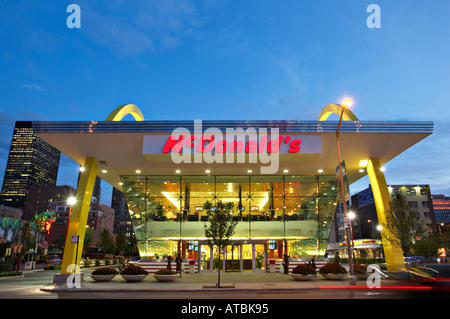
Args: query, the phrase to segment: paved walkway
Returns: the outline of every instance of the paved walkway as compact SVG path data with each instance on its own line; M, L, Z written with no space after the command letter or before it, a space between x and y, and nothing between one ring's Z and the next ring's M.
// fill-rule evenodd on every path
M65 284L53 284L43 288L41 290L49 292L87 291L92 292L105 292L112 291L116 292L127 291L197 291L218 290L216 286L217 280L217 273L182 274L182 277L170 282L159 282L150 273L143 281L137 282L127 282L119 275L109 282L97 282L90 278L90 271L85 271L84 279L81 283L81 287L77 288L69 287ZM342 280L328 280L324 278L319 274L310 281L296 281L290 275L286 275L282 273L259 273L246 272L242 273L221 273L221 291L230 290L284 290L315 289L338 289L350 286L350 281L348 275ZM401 280L389 279L383 277L381 280L381 287L388 287L403 285L406 283ZM356 280L356 287L359 289L368 289L367 284L365 280Z

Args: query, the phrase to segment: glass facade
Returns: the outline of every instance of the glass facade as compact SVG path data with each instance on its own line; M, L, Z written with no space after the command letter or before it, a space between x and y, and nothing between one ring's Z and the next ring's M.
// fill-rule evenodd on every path
M232 241L243 241L266 242L269 250L277 251L276 256L281 257L274 243L286 240L288 252L292 257L324 256L337 202L336 180L334 175L300 176L157 176L132 175L134 176L121 176L123 187L140 252L141 258L174 254L178 243L182 240L186 250L198 248L198 242L206 240L203 224L208 223L207 210L213 211L218 200L224 202L234 220L238 221Z

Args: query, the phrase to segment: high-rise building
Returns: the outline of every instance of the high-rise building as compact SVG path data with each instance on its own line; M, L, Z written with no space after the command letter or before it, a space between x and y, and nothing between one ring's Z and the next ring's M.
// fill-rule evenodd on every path
M133 236L133 229L130 216L127 205L126 199L124 193L117 189L118 188L113 187L111 205L111 207L115 209L114 233L117 234L120 232L123 232L128 240Z
M439 195L432 195L433 208L435 213L436 221L438 225L443 224L450 223L450 197L448 197L442 194L437 194Z
M58 214L56 216L58 223L62 221L67 223L68 213L64 211L63 207L67 206L68 199L75 196L76 191L73 187L66 185L62 186L33 186L29 187L24 206L23 213L23 220L30 220L37 214L47 211L54 211Z
M35 135L30 121L17 121L14 130L3 182L2 190L0 196L0 204L12 207L23 209L28 189L32 186L39 186L56 185L60 156L61 152L56 149Z

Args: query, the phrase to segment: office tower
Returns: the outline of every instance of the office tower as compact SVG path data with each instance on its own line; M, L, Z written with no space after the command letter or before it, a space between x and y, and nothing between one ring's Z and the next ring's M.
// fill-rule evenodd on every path
M435 194L437 195L432 195L432 198L433 208L435 212L436 222L440 227L442 223L443 224L450 223L450 197L448 197L442 194Z
M23 209L28 188L32 186L39 186L56 185L60 156L61 152L42 140L33 133L32 122L28 121L17 121L14 130L3 182L2 190L0 196L0 204L12 207Z
M133 230L129 213L126 200L124 193L117 189L118 188L113 187L112 198L111 203L111 207L115 209L114 233L117 234L121 232L125 233L126 238L129 239L133 234Z
M97 198L93 201L95 201L99 203L101 199L101 178L97 176L95 182L92 194L92 198ZM77 186L79 181L81 172L80 171L78 175Z

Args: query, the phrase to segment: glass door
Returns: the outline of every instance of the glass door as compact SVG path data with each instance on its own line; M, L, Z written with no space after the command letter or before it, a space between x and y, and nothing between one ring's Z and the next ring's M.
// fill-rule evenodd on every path
M224 254L225 264L225 271L228 272L239 272L241 271L240 266L241 262L240 261L240 245L238 244L232 244L227 246L226 253Z
M212 272L212 266L211 268L212 262L211 264L213 252L210 246L206 244L205 244L200 245L199 243L199 256L200 272Z
M266 245L262 244L254 244L252 245L253 249L253 271L256 272L264 272L266 269Z

